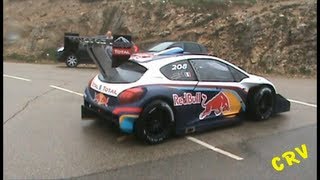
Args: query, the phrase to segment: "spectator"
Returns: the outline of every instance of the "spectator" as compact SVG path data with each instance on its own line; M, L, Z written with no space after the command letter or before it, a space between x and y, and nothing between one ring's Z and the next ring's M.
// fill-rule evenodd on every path
M106 34L106 39L108 40L112 40L113 38L111 30L110 32L109 30Z
M133 51L133 53L138 53L139 51L139 47L135 44L132 42L133 46L132 45Z

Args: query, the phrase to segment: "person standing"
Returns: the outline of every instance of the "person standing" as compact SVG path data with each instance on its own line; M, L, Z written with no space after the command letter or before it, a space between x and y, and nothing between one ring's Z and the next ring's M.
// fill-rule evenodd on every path
M113 35L112 37L112 32L110 31L109 30L106 34L106 41L108 45L112 45Z
M106 36L107 41L108 40L112 40L113 39L112 32L111 31L107 31Z

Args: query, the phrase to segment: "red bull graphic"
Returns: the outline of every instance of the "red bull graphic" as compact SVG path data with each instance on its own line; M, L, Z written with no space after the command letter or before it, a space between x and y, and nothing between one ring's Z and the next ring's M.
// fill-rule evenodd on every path
M96 92L94 101L99 105L109 106L108 105L109 97L107 97L103 94L101 93L97 93Z
M192 93L184 93L180 97L177 93L172 95L173 101L173 105L176 106L192 105L197 104L202 105L200 106L205 109L201 112L198 119L202 120L206 118L213 112L214 112L215 116L219 116L223 115L227 117L231 117L237 114L243 109L245 108L245 106L239 96L237 96L235 92L229 90L225 90L220 92L214 96L214 97L207 101L208 98L207 95L201 92L196 92L194 96Z
M202 101L201 106L205 109L200 113L199 118L201 120L205 118L210 115L212 111L215 113L215 116L219 116L225 111L229 111L230 109L230 105L228 97L222 92L220 92L211 99L206 102L205 101L207 100L207 96L204 94L202 94Z
M174 106L190 105L193 104L200 104L201 102L201 92L196 92L196 93L193 97L192 93L184 93L183 96L179 96L176 94L174 94L172 95L173 99Z

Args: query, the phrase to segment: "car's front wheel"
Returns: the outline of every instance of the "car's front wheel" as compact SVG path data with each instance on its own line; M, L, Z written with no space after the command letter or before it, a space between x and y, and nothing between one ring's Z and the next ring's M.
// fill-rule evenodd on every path
M268 119L272 114L273 112L275 101L274 93L270 87L266 86L263 86L258 89L254 90L251 95L250 95L248 100L249 104L249 114L253 120L259 121Z
M67 56L66 59L66 64L68 67L73 68L77 66L79 62L77 57L73 54L71 54Z
M161 142L167 139L172 133L174 125L174 114L172 108L165 102L161 100L156 100L151 103L145 107L139 119L138 118L135 124L135 133L138 138L149 144L156 144Z

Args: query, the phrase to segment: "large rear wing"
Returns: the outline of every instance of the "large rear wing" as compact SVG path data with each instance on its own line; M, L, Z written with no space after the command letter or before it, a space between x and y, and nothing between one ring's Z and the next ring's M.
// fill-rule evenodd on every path
M132 47L131 36L125 35L115 35L112 40L101 37L96 37L74 36L66 36L71 42L78 43L83 43L83 45L87 47L88 54L97 66L102 75L106 78L113 76L117 73L116 67L129 60L132 53Z
M68 32L64 34L64 51L71 52L76 52L78 50L79 46L79 42L78 41L74 41L69 37L79 37L79 34L77 33L70 33Z

